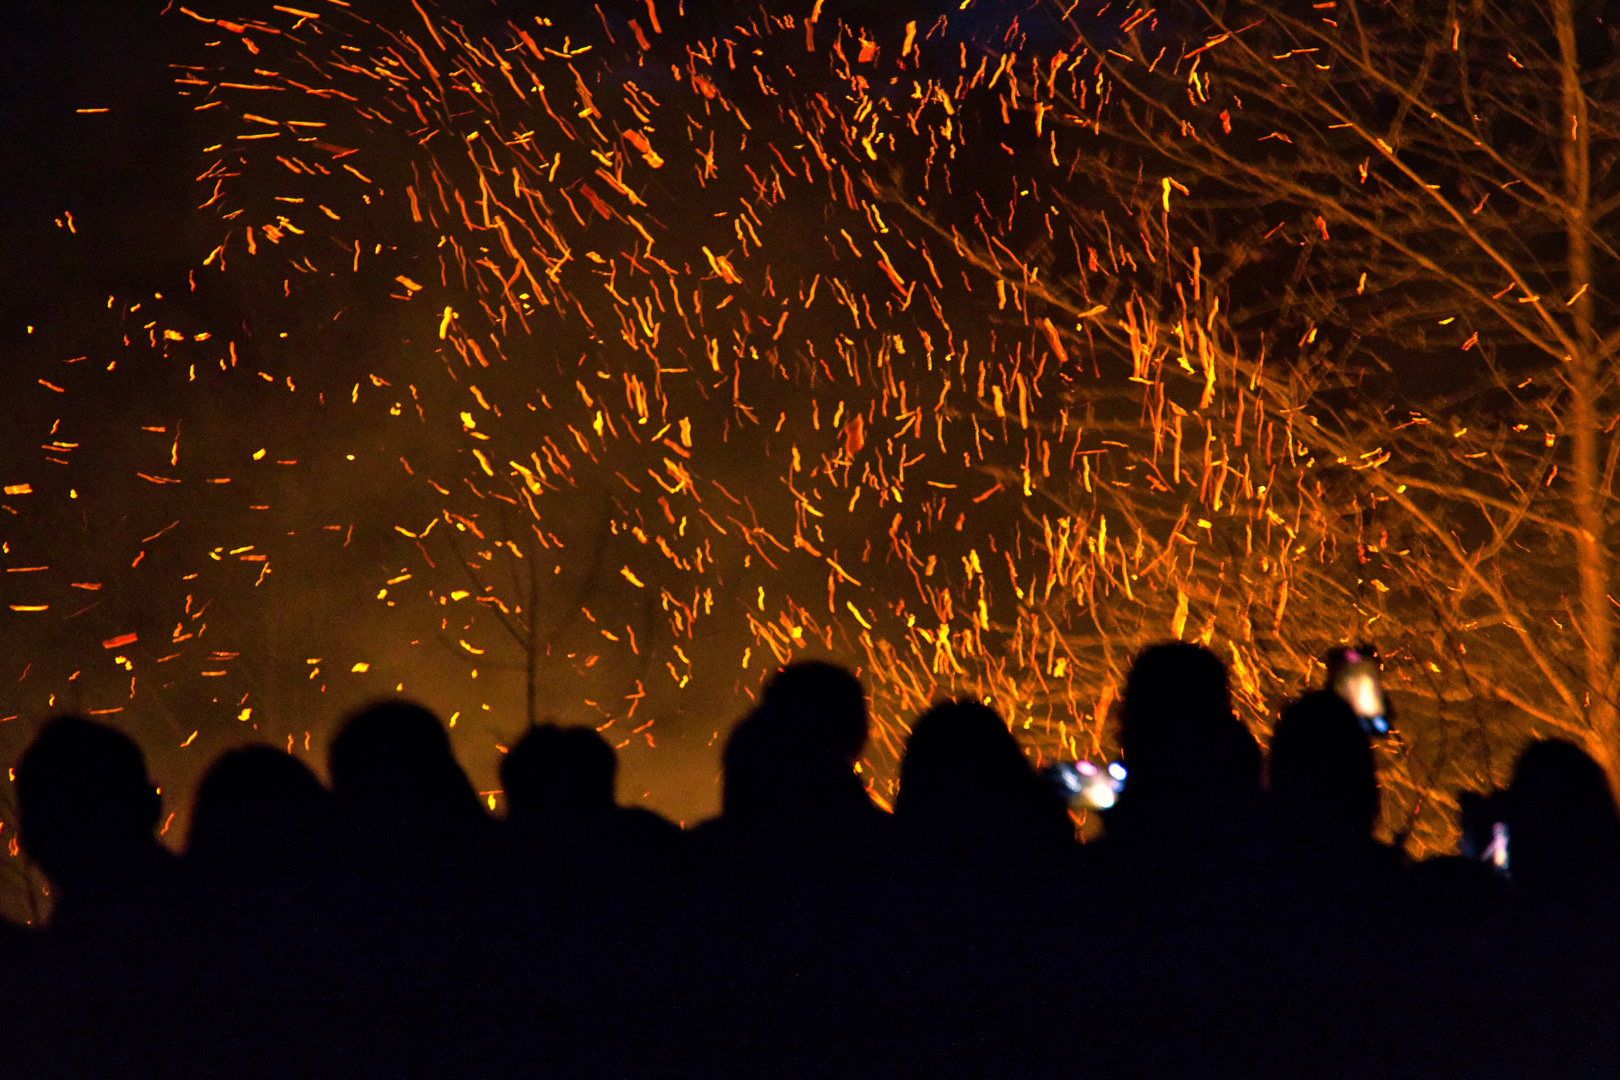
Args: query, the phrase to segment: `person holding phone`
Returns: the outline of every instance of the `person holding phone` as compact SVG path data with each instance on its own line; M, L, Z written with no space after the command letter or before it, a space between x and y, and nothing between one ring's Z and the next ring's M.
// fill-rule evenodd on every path
M1371 837L1380 811L1380 798L1371 744L1363 721L1365 716L1335 690L1310 692L1286 708L1273 733L1270 751L1268 804L1271 818L1289 847L1314 862L1329 860L1358 864L1373 851L1384 848Z
M1393 717L1381 680L1381 668L1376 653L1369 645L1331 649L1327 655L1328 687L1350 706L1362 728L1370 737L1390 736Z

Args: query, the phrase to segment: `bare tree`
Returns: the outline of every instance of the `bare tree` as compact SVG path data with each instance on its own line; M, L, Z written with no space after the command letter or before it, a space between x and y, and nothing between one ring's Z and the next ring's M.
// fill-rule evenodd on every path
M1544 5L1343 3L1329 11L1276 4L1184 5L1126 27L1075 27L1115 86L1114 142L1093 156L1092 168L1145 169L1190 194L1176 224L1184 243L1197 245L1228 301L1228 324L1252 352L1262 341L1295 364L1369 369L1358 392L1317 398L1322 437L1343 458L1383 445L1393 460L1370 476L1411 527L1455 565L1455 595L1480 608L1457 624L1475 631L1494 623L1486 693L1510 700L1529 717L1580 736L1615 775L1617 733L1607 523L1614 460L1612 354L1620 334L1603 282L1615 254L1611 243L1614 63L1610 33L1596 12L1558 0ZM1457 464L1432 440L1388 445L1402 415L1377 407L1404 394L1456 437L1477 439ZM1194 20L1209 27L1201 42L1184 41Z

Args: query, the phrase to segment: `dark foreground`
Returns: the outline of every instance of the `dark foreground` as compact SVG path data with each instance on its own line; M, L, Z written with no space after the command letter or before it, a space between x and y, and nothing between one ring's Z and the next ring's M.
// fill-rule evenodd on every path
M119 732L71 717L49 722L15 770L25 849L50 878L58 907L45 933L9 928L0 945L0 1076L36 1077L1067 1077L1612 1076L1620 1065L1620 934L1616 916L1620 826L1603 774L1573 746L1542 742L1526 752L1506 801L1514 880L1463 857L1412 864L1370 838L1379 802L1370 749L1349 709L1325 693L1296 702L1276 728L1268 771L1253 737L1233 717L1219 660L1192 645L1144 652L1126 685L1120 735L1131 778L1101 840L1079 847L1065 807L1035 774L1003 721L977 703L943 704L917 720L893 816L875 808L852 769L867 735L864 699L855 678L829 665L797 665L779 674L727 744L723 816L685 833L652 814L613 805L613 752L590 730L533 729L502 763L509 817L492 821L454 760L438 719L409 703L384 703L352 718L330 748L330 790L294 758L266 746L226 754L199 788L186 855L176 861L153 840L159 808L138 749Z

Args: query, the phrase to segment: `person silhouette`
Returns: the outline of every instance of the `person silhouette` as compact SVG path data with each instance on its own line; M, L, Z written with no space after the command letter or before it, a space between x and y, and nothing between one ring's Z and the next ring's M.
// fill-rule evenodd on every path
M741 829L789 829L804 842L824 833L852 830L856 833L882 828L887 817L876 808L853 770L867 741L869 721L864 691L854 674L825 661L808 661L786 667L766 684L759 703L734 729L723 752L722 823Z
M792 664L780 670L764 687L760 702L767 707L800 717L798 724L822 752L853 764L859 757L869 738L869 718L865 692L859 680L848 670L830 662L810 660Z
M1601 767L1581 749L1564 740L1548 739L1531 744L1519 757L1507 796L1511 876L1516 885L1528 888L1585 888L1613 885L1620 872L1620 817L1609 782Z
M1583 750L1566 740L1550 739L1531 743L1518 758L1505 800L1510 897L1506 917L1491 924L1488 948L1478 948L1465 1000L1472 1004L1464 1041L1481 1059L1467 1063L1473 1076L1523 1076L1533 1071L1552 1076L1609 1076L1620 1051L1620 935L1612 917L1620 892L1620 819L1605 771Z
M119 731L77 716L64 716L48 721L17 764L16 779L21 847L51 882L55 906L51 919L51 934L64 944L75 939L100 951L108 942L90 943L107 935L122 939L140 936L152 903L163 903L175 861L153 835L161 813L162 799L149 777L140 747Z
M1293 861L1319 871L1335 864L1343 872L1391 875L1400 869L1398 852L1371 839L1380 808L1380 797L1371 745L1353 709L1335 692L1325 690L1308 693L1287 707L1273 732L1270 748L1268 810Z
M825 1075L873 1067L883 1049L877 1042L888 998L879 975L894 936L888 920L900 918L890 885L896 866L891 818L874 804L854 768L867 741L869 717L864 690L855 675L831 663L812 661L788 666L766 683L757 705L733 729L722 754L722 814L692 831L684 917L689 940L673 967L681 973L666 995L682 1003L669 1028L695 1069L762 1075ZM723 1015L723 1026L705 1019Z
M13 985L27 969L38 946L39 930L15 922L7 918L0 918L0 999L4 998L8 990L14 990Z
M616 804L616 751L592 728L543 724L530 727L500 760L500 775L507 809L503 829L511 854L514 887L506 943L526 960L501 972L505 1017L498 1031L514 1075L526 1075L541 1058L562 1075L607 1077L658 1071L651 1061L636 1063L634 1055L655 1050L602 1037L600 1018L628 998L649 1003L641 1013L643 1025L668 1007L651 970L664 966L673 902L671 883L684 835L678 827L649 810Z
M1071 1004L1092 1010L1100 1071L1128 1071L1141 1075L1218 1075L1241 1072L1256 1059L1261 1038L1246 1009L1261 997L1268 975L1261 949L1270 919L1265 869L1269 857L1258 815L1261 763L1258 743L1234 713L1225 666L1208 648L1177 641L1148 646L1136 656L1126 676L1119 713L1119 744L1128 775L1115 806L1101 813L1106 834L1083 848L1081 874L1091 889L1094 918L1111 931L1091 954L1073 963L1114 973L1105 999Z
M421 839L425 834L443 842L458 843L483 834L489 821L474 789L453 754L445 728L437 716L418 704L401 700L377 702L351 715L331 744L328 758L334 796L340 812L365 820L371 828L403 838L407 833Z
M1138 655L1128 673L1121 705L1120 746L1130 776L1117 804L1106 816L1109 838L1188 848L1204 845L1211 829L1224 830L1259 801L1261 756L1257 742L1233 712L1225 665L1209 650L1190 643L1170 642L1149 646Z
M184 860L197 872L240 880L298 872L330 828L330 795L311 769L288 753L268 745L253 745L229 751L216 760L199 784L193 805Z
M681 834L676 826L648 809L620 807L616 801L617 755L604 739L590 727L532 726L501 760L500 775L507 805L506 823L519 844L546 863L554 882L631 868L650 871L670 866Z
M1319 1072L1333 1063L1355 1062L1368 1073L1401 1071L1406 1047L1392 1047L1374 1036L1392 1023L1378 1006L1378 989L1419 942L1412 930L1414 901L1407 888L1405 863L1398 850L1373 838L1381 801L1371 744L1352 707L1335 692L1324 690L1308 693L1286 707L1272 733L1265 810L1276 852L1270 925L1262 943L1268 952L1262 992L1271 994L1269 1047L1274 1068L1311 1062ZM1315 1025L1310 1017L1332 1013L1333 1025Z
M48 720L15 766L21 847L49 879L54 905L28 994L20 1001L31 1059L19 1074L48 1076L145 1075L158 1073L172 1050L159 1017L161 1002L174 1000L178 975L175 861L154 835L163 804L138 746L120 731L75 715Z
M492 826L474 788L454 756L445 727L433 712L408 700L384 700L350 714L329 748L329 769L336 815L336 876L332 899L334 952L326 967L332 979L322 1024L343 1064L372 1076L435 1073L469 1075L480 1070L477 1054L487 1040L469 1036L481 1013L476 987L489 983L489 966L499 959L497 909L506 896L498 888Z
M1042 1072L1024 1053L1030 1044L1019 1018L1029 1001L1051 993L1048 979L1070 980L1074 973L1052 965L1052 942L1068 936L1068 913L1076 909L1066 889L1075 847L1075 826L1060 795L1036 773L1008 725L992 707L967 698L938 702L914 721L901 764L893 818L909 871L903 910L908 924L896 932L897 967L911 976L890 995L907 1066L918 1076L1030 1075Z
M336 944L328 906L332 871L330 795L312 771L294 756L273 746L251 745L226 752L211 765L195 793L186 847L181 863L188 977L178 1004L193 1021L185 1026L184 1072L194 1075L289 1075L308 1070L308 1062L326 1050L326 1039L311 1039L324 1020L316 1005L327 984L322 966ZM264 1009L264 1001L279 1001L279 1008Z
M969 698L938 703L917 719L906 745L895 806L896 824L935 843L974 850L1001 857L1014 854L1050 859L1061 855L1074 844L1074 826L1059 795L1035 773L1018 742L996 710Z

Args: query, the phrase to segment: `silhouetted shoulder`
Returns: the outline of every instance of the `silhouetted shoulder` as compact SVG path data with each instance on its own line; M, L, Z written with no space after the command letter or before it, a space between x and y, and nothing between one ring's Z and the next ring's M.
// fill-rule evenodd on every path
M653 811L642 808L633 807L620 809L618 827L622 836L632 843L651 845L666 845L678 843L684 832L679 826Z
M8 920L0 919L0 985L11 985L19 971L33 959L39 938L37 932Z
M1475 859L1454 855L1445 855L1414 862L1409 869L1410 886L1421 901L1459 912L1471 910L1480 911L1501 903L1507 895L1508 884L1496 871Z

